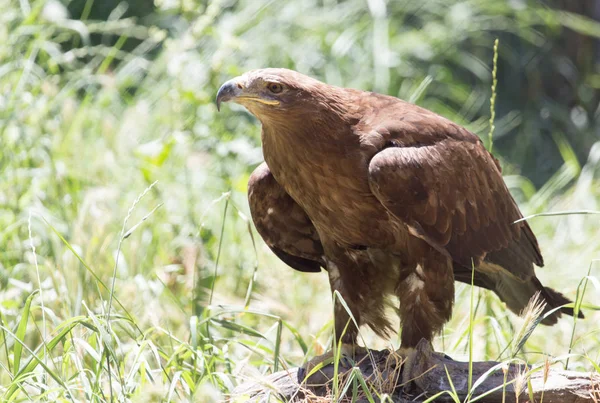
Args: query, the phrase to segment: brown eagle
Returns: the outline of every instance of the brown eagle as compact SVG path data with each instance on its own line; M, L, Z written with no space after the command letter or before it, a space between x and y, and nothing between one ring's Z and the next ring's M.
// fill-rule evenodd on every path
M478 137L464 128L430 111L390 96L328 85L291 70L271 68L251 71L222 85L217 96L217 108L223 102L232 101L243 105L262 122L262 143L265 161L251 175L248 187L249 203L253 220L260 235L275 254L290 267L305 272L327 271L331 288L341 294L358 325L366 325L384 337L392 330L384 311L390 295L398 296L401 325L401 347L411 349L422 339L430 341L450 318L453 305L455 280L470 284L473 266L475 285L494 291L510 310L519 313L537 292L546 304L545 313L570 302L562 294L542 285L534 273L534 265L543 266L543 259L535 236L521 214L503 180L499 163L485 148ZM345 343L356 345L358 330L340 303L335 306L335 333ZM542 323L552 325L562 313L573 315L572 308L562 307L544 318Z

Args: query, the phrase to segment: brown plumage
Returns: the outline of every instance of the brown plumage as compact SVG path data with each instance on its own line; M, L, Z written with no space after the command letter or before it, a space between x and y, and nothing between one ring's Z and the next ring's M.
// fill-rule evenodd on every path
M541 285L534 272L534 264L542 267L543 261L536 239L527 222L516 222L522 215L503 181L499 164L473 133L438 115L393 97L328 85L293 71L282 69L264 69L249 72L224 84L219 91L216 104L230 100L242 104L261 121L265 162L254 171L249 182L249 201L253 220L260 235L279 258L294 269L307 272L327 270L332 290L339 290L359 325L368 325L381 335L387 334L391 327L384 313L388 296L395 295L400 299L399 312L402 324L401 342L403 347L413 347L423 338L430 341L451 315L454 296L454 279L471 284L471 266L476 266L474 284L494 291L513 312L520 312L535 293L539 291L546 304L546 312L569 302L562 294ZM345 330L343 341L355 344L358 329L350 323L343 306L335 306L335 327L338 338ZM546 318L543 323L554 324L561 313L573 314L572 309L562 308Z

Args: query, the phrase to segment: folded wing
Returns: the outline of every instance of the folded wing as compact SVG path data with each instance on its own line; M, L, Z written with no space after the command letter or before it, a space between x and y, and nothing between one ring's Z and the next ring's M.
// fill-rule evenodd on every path
M569 302L560 293L543 286L535 276L534 265L543 266L543 261L536 239L526 221L516 222L522 215L504 183L499 166L475 135L448 122L448 136L435 131L423 134L402 132L398 127L412 127L403 123L383 132L388 136L387 147L373 157L369 166L369 177L371 190L387 210L404 221L412 234L423 239L436 249L450 256L454 263L456 280L471 283L471 267L476 266L475 284L492 290L515 312L520 312L535 293L539 292L547 304L546 311ZM559 312L545 319L546 324L555 323ZM444 127L447 121L441 120L435 127ZM572 309L563 308L561 312L572 314Z
M319 272L324 265L323 258L323 248L316 229L304 211L285 191L276 181L272 175L267 165L263 162L251 175L248 186L248 197L252 218L259 233L271 250L284 262L289 266L299 271L306 272Z

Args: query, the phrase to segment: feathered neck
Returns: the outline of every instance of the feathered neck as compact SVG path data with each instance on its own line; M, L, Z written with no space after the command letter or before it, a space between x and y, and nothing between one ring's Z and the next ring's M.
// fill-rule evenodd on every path
M276 148L285 148L301 146L310 147L315 147L338 144L342 141L347 140L352 133L352 126L358 121L356 111L348 109L353 103L348 101L347 90L323 84L311 89L311 98L300 100L292 106L287 108L257 115L263 126L262 142L265 146L270 145Z

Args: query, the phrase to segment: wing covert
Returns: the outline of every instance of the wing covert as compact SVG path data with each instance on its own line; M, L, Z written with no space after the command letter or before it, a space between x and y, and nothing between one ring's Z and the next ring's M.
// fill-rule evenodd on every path
M309 218L304 211L285 191L276 181L265 162L257 167L250 177L248 185L248 197L252 219L260 235L277 257L291 267L301 272L319 272L324 265L322 257L324 253L322 245L316 230Z
M505 268L524 280L534 275L532 261L541 266L543 263L535 237L526 222L512 224L522 216L503 180L500 170L495 161L479 141L465 141L447 136L444 140L421 144L388 147L378 153L371 159L369 167L369 179L372 192L389 211L406 222L412 232L440 250L446 251L456 262L466 267L471 267L471 259L478 265L489 255L518 243L525 256L524 264Z

